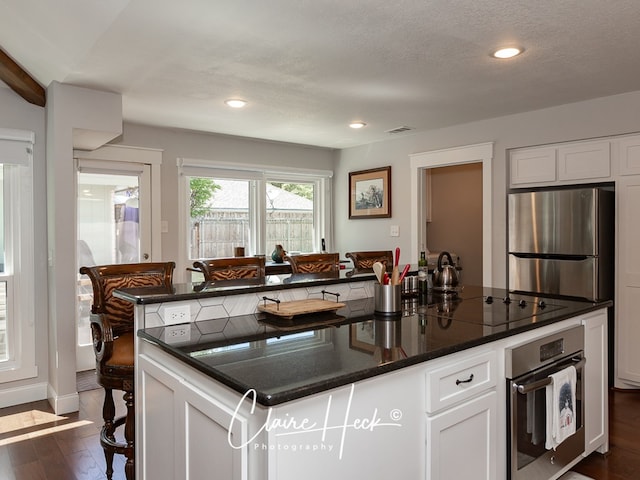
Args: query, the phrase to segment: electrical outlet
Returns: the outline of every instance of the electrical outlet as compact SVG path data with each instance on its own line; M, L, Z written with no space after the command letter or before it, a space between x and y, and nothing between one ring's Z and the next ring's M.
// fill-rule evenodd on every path
M186 304L173 306L168 306L164 308L163 316L165 325L172 325L189 322L191 317L190 312L190 306L187 302Z
M397 225L391 225L390 228L390 236L395 237L399 237L399 226Z
M190 340L191 326L190 324L182 324L178 325L169 325L165 327L165 342L170 344L175 343L188 341Z

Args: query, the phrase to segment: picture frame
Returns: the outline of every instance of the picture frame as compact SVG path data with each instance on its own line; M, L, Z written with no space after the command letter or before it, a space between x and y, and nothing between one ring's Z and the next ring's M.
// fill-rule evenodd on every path
M377 218L387 218L391 217L391 166L387 166L380 168L349 172L349 218L354 219Z
M359 351L373 355L375 351L375 344L373 320L370 320L361 322L350 325L349 338L350 348Z

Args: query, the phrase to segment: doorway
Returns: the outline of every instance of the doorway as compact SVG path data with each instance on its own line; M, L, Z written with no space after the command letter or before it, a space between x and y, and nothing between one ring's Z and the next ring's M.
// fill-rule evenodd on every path
M428 211L426 207L426 187L424 179L425 170L432 168L477 163L482 163L482 286L492 286L492 228L493 224L492 215L492 173L493 143L486 143L414 154L410 155L411 183L411 243L413 252L418 252L421 245L427 245L426 230Z
M427 249L433 252L447 251L456 255L462 268L461 273L464 284L481 285L483 281L482 272L482 230L483 226L482 191L482 162L426 169L427 183L427 207L429 211L426 226Z
M77 171L77 202L76 206L77 228L77 271L82 266L130 263L150 261L151 236L150 207L150 165L121 162L111 162L79 159ZM91 283L87 277L78 273L76 291L76 338L76 371L94 369L95 362L89 318L93 295Z

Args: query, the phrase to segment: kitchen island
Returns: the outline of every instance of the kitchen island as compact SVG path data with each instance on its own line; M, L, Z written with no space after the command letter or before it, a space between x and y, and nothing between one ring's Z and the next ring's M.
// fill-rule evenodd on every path
M139 330L137 346L137 456L138 478L199 478L278 479L368 476L372 478L473 478L506 479L505 348L574 325L586 326L589 383L584 394L590 398L586 436L590 451L607 448L606 411L606 305L548 298L542 308L534 297L521 305L522 296L512 295L514 302L503 303L508 291L469 286L455 298L433 295L425 299L407 298L401 317L376 317L370 296L345 301L345 307L332 314L291 320L278 319L259 313L197 319L184 325L148 325ZM139 313L157 303L170 306L169 298L124 292L122 296L136 302ZM179 303L186 300L178 294L173 300Z

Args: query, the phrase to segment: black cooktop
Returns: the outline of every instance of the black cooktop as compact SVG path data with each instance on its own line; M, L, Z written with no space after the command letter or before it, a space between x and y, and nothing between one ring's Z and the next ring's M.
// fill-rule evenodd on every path
M487 295L472 297L462 297L455 295L445 294L433 299L434 303L428 307L428 314L453 320L489 326L495 326L508 324L512 322L518 322L536 317L565 308L563 305L555 304L552 299L512 293L508 293L503 297L495 297L491 295Z

